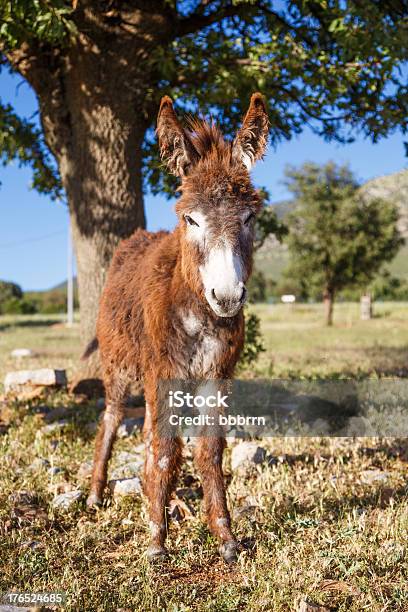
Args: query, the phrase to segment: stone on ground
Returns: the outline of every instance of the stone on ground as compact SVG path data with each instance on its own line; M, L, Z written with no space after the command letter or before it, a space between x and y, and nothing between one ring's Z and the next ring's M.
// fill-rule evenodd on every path
M4 382L5 393L9 393L11 391L21 391L24 387L49 386L66 386L67 382L66 374L66 370L56 370L48 368L42 368L44 369L30 370L21 370L7 373Z
M144 462L140 457L137 461L134 461L121 465L112 471L111 475L112 479L120 479L133 477L135 475L139 474L143 466Z
M385 482L389 479L390 473L386 471L376 470L365 470L360 473L361 483L369 485L379 482Z
M36 354L30 349L26 348L17 348L11 351L11 357L18 358L23 358L32 357Z
M232 471L242 467L249 467L257 464L261 464L265 459L266 455L266 451L255 442L241 442L232 449L231 460L231 465Z
M52 505L55 509L59 509L65 511L69 510L78 502L82 499L83 495L82 491L78 490L74 490L68 492L57 495L53 500Z
M118 479L110 480L108 484L110 490L115 498L119 497L136 495L141 493L141 483L139 477L134 477L132 478Z
M84 480L88 478L92 475L93 462L91 461L84 461L79 467L77 474L77 478L80 480Z

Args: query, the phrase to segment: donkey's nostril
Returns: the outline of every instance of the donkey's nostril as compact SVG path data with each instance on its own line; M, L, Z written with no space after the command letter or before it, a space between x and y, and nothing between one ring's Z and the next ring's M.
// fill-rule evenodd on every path
M214 300L218 303L219 301L216 295L214 288L211 291L211 295Z
M247 291L245 286L242 287L242 292L240 297L239 300L241 302L243 302L246 296Z

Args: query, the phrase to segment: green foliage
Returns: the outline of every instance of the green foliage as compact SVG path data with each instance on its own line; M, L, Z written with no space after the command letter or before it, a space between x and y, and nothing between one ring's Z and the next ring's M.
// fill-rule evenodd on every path
M260 318L254 313L250 313L246 312L245 319L245 338L244 347L237 367L242 370L247 368L254 364L261 352L265 351L262 339L262 336L260 328Z
M374 300L387 301L408 301L408 280L393 276L388 270L384 270L379 274L377 275L367 288L367 290ZM358 301L361 296L361 290L353 288L341 292L341 297L346 300L353 301L351 300Z
M288 231L287 225L283 222L279 220L273 206L270 205L270 194L264 187L258 190L263 200L263 207L258 215L257 214L255 229L255 239L254 246L255 250L260 249L268 237L274 235L276 239L282 242L283 238L287 235Z
M70 17L73 11L73 3L62 0L0 0L0 37L7 47L13 49L28 39L34 38L54 44L62 44L66 41L68 34L76 34L76 28Z
M408 301L408 281L391 275L388 271L385 271L375 279L370 285L369 290L375 300L394 301Z
M44 143L42 134L32 122L19 118L13 111L10 105L0 106L0 159L3 165L10 163L14 160L18 160L21 166L30 166L33 171L32 187L40 193L49 195L53 199L61 198L63 192L58 172Z
M2 304L10 299L15 298L19 299L23 297L23 292L20 286L12 282L6 281L0 281L0 309Z
M306 125L327 140L352 142L357 128L374 141L399 127L404 134L407 129L407 88L400 67L408 58L405 20L407 11L403 3L374 2L367 0L358 3L350 1L333 3L308 0L288 1L279 11L271 1L262 3L243 0L235 4L234 11L227 1L194 4L180 3L179 11L191 24L192 32L176 38L168 45L158 45L150 58L160 77L160 86L156 93L153 85L150 91L152 98L159 97L164 91L176 98L179 108L187 113L199 111L216 116L226 133L233 137L248 101L248 92L261 90L269 102L272 146L301 132ZM177 181L162 171L153 131L149 131L145 144L145 175L152 192L173 194ZM193 15L197 15L197 27L193 26Z
M348 287L366 287L378 272L383 263L391 260L403 243L397 227L398 211L395 205L391 202L361 195L357 181L347 166L339 166L329 163L322 167L309 163L298 169L291 168L287 169L288 185L296 200L296 207L289 217L290 232L288 239L290 262L286 276L305 284L309 291L316 294L325 292L334 295Z
M12 282L4 281L0 281L0 314L32 314L38 311L34 301L26 298L20 286Z
M254 303L266 301L267 297L267 285L266 280L264 275L261 271L255 270L252 274L247 285L249 301Z
M27 292L25 297L35 303L38 312L44 314L58 314L65 313L67 308L67 292L66 283L60 287L45 291ZM75 282L74 287L74 307L76 310L79 306L78 299L78 290Z
M0 314L33 314L37 312L36 306L34 302L23 298L13 297L0 304Z

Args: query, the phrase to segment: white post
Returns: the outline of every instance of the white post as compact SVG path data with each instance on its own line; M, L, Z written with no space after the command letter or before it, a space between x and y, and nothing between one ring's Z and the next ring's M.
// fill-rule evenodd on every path
M360 303L360 316L361 320L370 320L372 317L372 304L371 295L369 294L365 294L361 296Z
M73 325L74 319L74 302L73 279L73 259L72 236L71 224L69 220L68 233L68 245L67 268L67 326L70 327Z

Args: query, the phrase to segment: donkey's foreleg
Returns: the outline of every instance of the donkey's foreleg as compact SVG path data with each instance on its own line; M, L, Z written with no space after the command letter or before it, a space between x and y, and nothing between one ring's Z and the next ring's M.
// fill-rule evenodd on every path
M146 415L149 423L145 423L144 433L146 449L146 454L144 480L144 490L149 502L149 524L151 535L150 543L147 550L147 557L152 560L166 555L166 550L164 545L167 532L166 521L166 508L171 493L175 485L182 458L182 443L180 438L163 437L157 430L156 422L150 422L150 416Z
M127 389L120 384L116 383L111 389L107 388L107 399L106 408L101 422L98 428L95 445L94 457L90 493L87 499L87 506L91 507L102 503L103 492L107 481L107 472L108 464L115 439L117 430L123 418L125 406L125 400Z
M225 440L221 437L212 437L203 435L199 438L196 449L195 456L195 461L201 478L204 494L204 506L209 528L212 533L220 542L219 551L222 557L229 563L235 561L237 557L237 543L235 538L231 531L231 523L226 498L225 486L222 468L222 458L225 445Z

